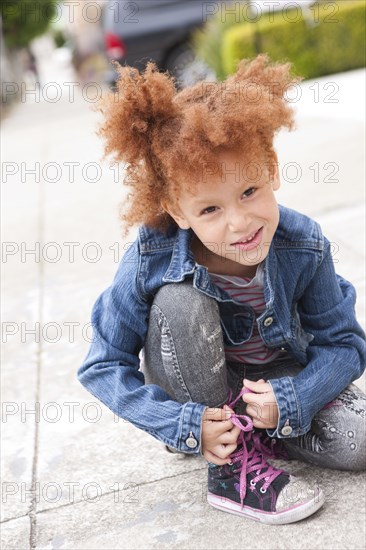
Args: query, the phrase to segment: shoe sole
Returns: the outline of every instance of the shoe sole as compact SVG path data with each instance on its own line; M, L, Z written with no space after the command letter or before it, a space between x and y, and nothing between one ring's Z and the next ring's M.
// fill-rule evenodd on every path
M315 497L284 510L277 512L268 512L261 510L256 510L250 507L245 506L241 507L240 504L226 498L210 493L207 494L207 501L212 506L223 511L244 517L267 524L278 525L291 523L299 521L313 514L324 505L325 499L323 491L319 489Z

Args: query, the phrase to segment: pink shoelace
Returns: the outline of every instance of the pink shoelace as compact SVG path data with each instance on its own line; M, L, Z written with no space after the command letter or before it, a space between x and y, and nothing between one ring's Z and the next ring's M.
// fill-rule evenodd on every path
M280 474L284 472L282 469L276 469L266 462L260 450L262 446L259 438L259 434L253 434L253 421L249 416L232 413L230 419L235 426L239 427L241 431L238 438L238 443L241 444L241 448L230 455L231 464L240 463L239 493L240 497L241 507L243 507L247 488L247 474L255 471L256 475L250 480L250 485L255 486L258 481L264 479L265 481L259 491L264 494L269 486ZM228 407L233 408L242 395L252 391L246 388L243 388L236 399L231 402L232 394L230 390ZM248 452L247 443L252 442L250 450ZM268 450L265 454L269 455ZM271 448L273 453L273 445Z

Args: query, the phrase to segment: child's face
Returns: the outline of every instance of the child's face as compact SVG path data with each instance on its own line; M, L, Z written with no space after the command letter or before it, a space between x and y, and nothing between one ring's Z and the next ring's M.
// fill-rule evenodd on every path
M201 183L194 195L182 189L179 199L179 210L166 208L170 214L182 229L192 228L198 240L195 252L196 260L215 272L243 275L254 275L256 267L266 257L279 221L279 212L274 193L280 186L277 167L273 163L270 170L268 165L245 161L234 152L226 152L219 156L218 160L223 168L223 175L215 174L207 174L207 183Z

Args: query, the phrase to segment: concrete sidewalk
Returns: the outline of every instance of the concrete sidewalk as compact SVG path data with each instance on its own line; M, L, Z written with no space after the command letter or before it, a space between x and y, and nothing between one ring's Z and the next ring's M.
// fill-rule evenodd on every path
M66 94L56 104L44 101L20 104L3 123L3 160L7 174L3 184L3 241L5 245L2 282L3 302L3 387L2 538L2 549L144 549L153 548L202 549L239 548L269 550L286 549L365 549L365 482L364 475L318 469L299 462L291 462L285 469L305 477L311 484L319 483L326 495L326 505L312 518L292 525L275 527L265 526L214 510L205 503L206 468L204 459L168 454L157 440L116 417L83 389L76 379L76 371L86 355L91 335L89 323L92 306L99 294L111 283L124 249L117 216L118 203L123 197L116 170L105 164L99 173L102 145L95 134L97 116L79 92L72 103ZM296 102L298 131L279 135L277 145L282 172L282 187L278 193L279 202L315 217L333 244L337 272L354 282L358 294L357 315L365 328L364 116L362 111L365 82L365 71L354 71L302 83L302 98ZM333 90L336 103L329 103L327 97ZM365 390L365 377L356 382Z

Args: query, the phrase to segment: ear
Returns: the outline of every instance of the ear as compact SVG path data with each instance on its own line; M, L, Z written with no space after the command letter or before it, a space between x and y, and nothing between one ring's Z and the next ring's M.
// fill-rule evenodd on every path
M270 165L271 185L273 190L276 191L280 188L280 181L278 163L278 159L277 155L274 151L271 156Z
M179 208L178 206L171 204L167 201L161 201L161 207L174 219L178 226L182 229L189 229L190 225Z

